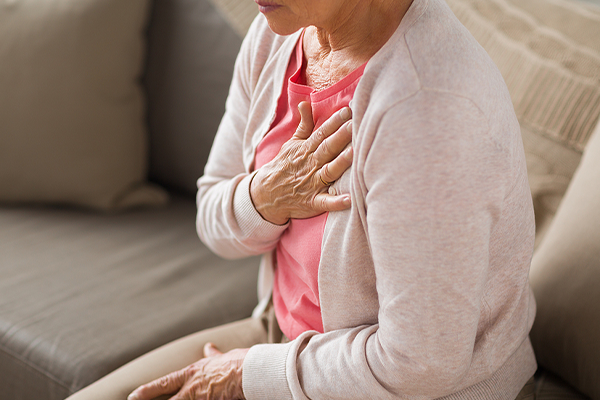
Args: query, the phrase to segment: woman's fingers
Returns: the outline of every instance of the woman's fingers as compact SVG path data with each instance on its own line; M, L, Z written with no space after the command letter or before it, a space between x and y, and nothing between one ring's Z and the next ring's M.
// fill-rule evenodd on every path
M204 356L207 357L212 357L214 356L224 354L220 351L219 351L213 343L207 342L209 343L206 343L203 350L204 350Z
M329 137L340 130L340 129L346 122L350 120L352 114L350 107L345 107L335 113L310 135L307 141L308 148L310 152L315 152L320 145ZM345 147L345 145L341 148Z
M348 145L352 140L352 121L348 121L339 128L336 132L320 143L314 154L315 159L321 164L327 163L337 157Z
M186 383L185 370L180 370L165 376L142 386L133 391L128 397L127 400L150 400L162 395L176 393Z
M205 357L179 371L167 375L138 388L129 395L128 400L151 400L163 395L172 395L171 400L176 399L182 400L195 399L200 400L223 399L244 399L242 385L242 371L244 359L249 349L235 349L225 353L220 352L213 344L209 343L204 348Z
M314 197L313 204L313 208L322 212L342 211L351 207L351 200L350 195L347 194L338 196L333 196L326 193L322 193Z
M352 165L352 150L344 150L352 141L352 127L349 121L352 115L350 108L345 107L334 114L317 129L313 133L313 119L310 103L304 102L299 105L301 122L293 137L284 144L275 158L261 167L253 177L250 186L250 197L255 208L265 220L278 225L283 225L291 219L301 219L313 217L327 211L337 211L350 207L350 196L330 196L325 188L341 177L344 172Z
M330 184L340 178L347 169L351 167L353 156L353 147L349 147L332 161L322 166L320 170L316 172L319 176L320 181L325 184Z
M298 104L298 109L300 113L301 119L300 123L295 133L292 138L305 140L309 138L313 132L314 127L314 123L312 113L312 105L308 102L305 101Z

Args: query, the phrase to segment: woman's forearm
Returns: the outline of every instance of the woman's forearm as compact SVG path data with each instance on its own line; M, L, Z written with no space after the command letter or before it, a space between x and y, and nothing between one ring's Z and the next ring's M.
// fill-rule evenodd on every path
M250 117L253 78L251 68L253 61L254 38L255 32L251 29L244 41L236 62L232 83L227 101L225 114L218 129L205 170L205 174L198 181L198 190L197 201L198 211L196 224L198 233L203 242L216 253L227 258L237 258L264 253L273 248L278 238L285 228L266 222L254 209L250 200L249 185L251 174L246 155L249 149L245 134Z

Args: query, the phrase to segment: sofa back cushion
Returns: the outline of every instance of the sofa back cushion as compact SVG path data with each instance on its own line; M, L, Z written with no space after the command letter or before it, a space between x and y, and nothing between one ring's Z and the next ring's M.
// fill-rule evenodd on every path
M529 178L536 216L536 247L541 242L581 157L582 152L600 116L600 8L586 3L562 0L446 0L456 15L486 50L499 68L508 86L521 127L526 154Z
M150 141L150 175L152 179L166 186L192 195L196 193L196 181L202 174L216 132L225 108L225 103L233 72L233 67L242 39L209 0L161 0L154 3L149 33L149 48L147 70L144 82L147 91Z
M537 303L537 314L531 335L538 361L541 365L557 374L593 399L600 399L600 289L600 211L600 123L585 150L581 162L550 226L532 261L530 279Z
M240 36L244 36L258 13L258 8L254 0L211 0L219 11ZM591 0L594 1L600 1L600 0Z
M20 0L1 2L0 11L0 203L33 202L72 204L102 209L117 209L144 204L160 204L166 200L166 194L160 189L145 183L147 171L147 139L144 121L144 99L139 80L143 66L145 44L143 35L148 17L148 0Z

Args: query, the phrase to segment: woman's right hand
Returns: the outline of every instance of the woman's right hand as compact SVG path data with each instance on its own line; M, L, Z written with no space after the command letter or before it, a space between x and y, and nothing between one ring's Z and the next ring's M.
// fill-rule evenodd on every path
M302 120L292 138L284 144L276 157L257 171L251 183L250 193L254 206L264 219L272 223L282 225L292 218L300 219L313 217L329 211L338 211L350 208L350 194L334 195L328 194L329 184L340 178L352 164L353 152L352 147L348 145L352 140L351 109L346 107L335 113L317 129L313 132L314 126L311 105L307 102L303 102L298 106Z

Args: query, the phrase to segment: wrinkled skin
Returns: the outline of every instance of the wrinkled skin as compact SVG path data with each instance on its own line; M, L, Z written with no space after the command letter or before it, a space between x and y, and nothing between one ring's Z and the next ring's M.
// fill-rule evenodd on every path
M313 132L314 127L310 103L302 102L299 106L301 121L295 133L290 140L285 143L276 157L258 170L252 181L250 192L254 206L264 219L275 224L284 224L291 218L301 219L313 217L329 211L339 211L349 208L351 204L349 194L333 195L328 192L329 187L324 183L331 183L340 178L352 163L353 152L352 147L347 147L352 138L351 110L347 107L335 113L320 127Z
M171 400L232 400L245 399L242 388L242 369L243 361L248 349L235 349L223 354L211 343L207 343L204 348L205 357L183 369L172 373L142 386L138 388L128 396L128 400L151 400L162 395L172 394Z

